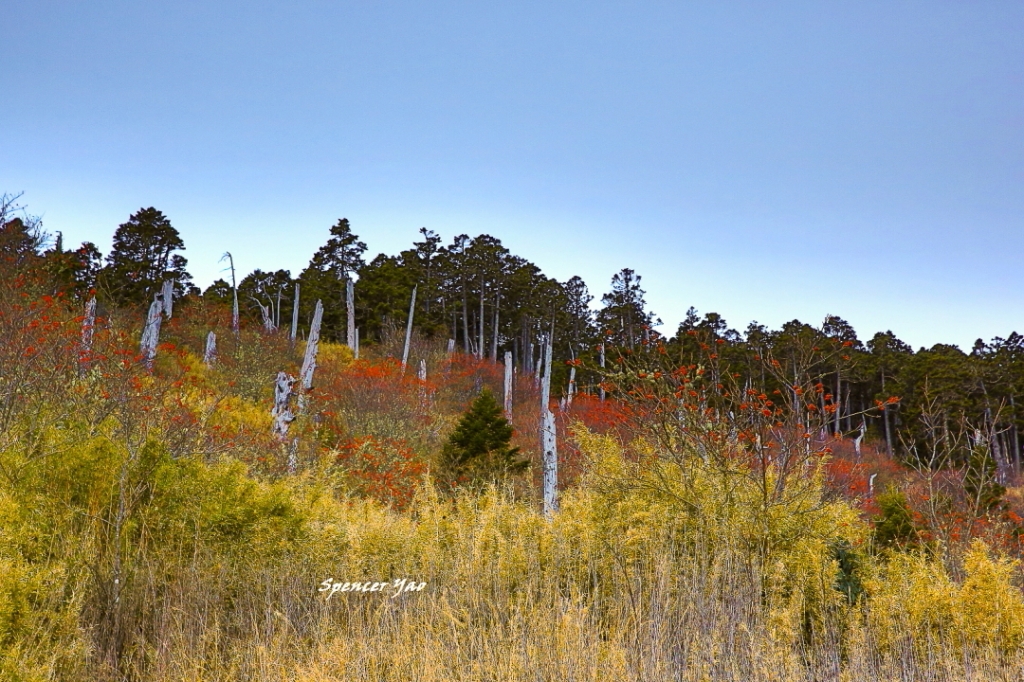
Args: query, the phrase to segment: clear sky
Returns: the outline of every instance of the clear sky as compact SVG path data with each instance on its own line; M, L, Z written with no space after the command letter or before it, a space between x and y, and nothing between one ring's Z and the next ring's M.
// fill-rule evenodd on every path
M373 254L407 248L423 225L443 235L490 233L561 281L580 274L599 298L616 270L628 266L642 275L648 301L671 335L688 307L720 313L741 331L753 319L774 328L793 318L816 324L831 312L851 322L863 339L888 328L916 347L945 341L969 348L975 339L1024 331L1024 2L1008 2L557 2L227 2L220 0L149 2L31 0L1 3L5 37L0 42L0 192L24 192L23 203L70 242L93 240L106 252L115 227L142 206L160 208L183 235L191 273L203 288L220 275L219 256L231 249L241 270L287 268L297 275L339 217L348 217Z

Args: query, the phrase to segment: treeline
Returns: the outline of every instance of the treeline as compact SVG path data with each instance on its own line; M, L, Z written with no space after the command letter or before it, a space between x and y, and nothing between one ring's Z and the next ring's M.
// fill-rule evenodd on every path
M818 327L794 320L773 331L753 322L742 332L731 328L719 314L690 312L672 336L657 331L660 321L646 303L639 273L627 268L615 274L596 311L591 305L595 297L579 276L560 283L489 235L457 235L446 245L438 234L425 228L406 251L367 259L367 248L345 218L329 228L327 240L300 273L256 269L236 281L242 319L252 326L289 327L295 310L297 283L299 334L308 327L316 300L324 302L323 334L328 340L347 341L347 287L354 282L354 319L364 345L377 344L404 328L415 286L414 331L425 337L452 339L464 353L500 361L508 351L521 372L534 372L544 335L553 334L553 351L559 365L554 381L568 393L570 366L579 391L596 392L634 383L615 380L644 366L665 372L676 366L707 366L720 384L734 386L734 404L720 404L722 410L736 409L751 386L785 398L801 410L824 416L830 435L875 438L893 455L929 467L960 465L983 449L996 477L1004 481L1021 472L1021 428L1024 424L1024 339L1016 333L986 343L980 340L967 352L945 343L915 351L887 330L863 341L848 322L831 315ZM51 293L83 298L95 292L102 308L137 311L138 315L169 279L181 299L231 307L235 292L231 283L221 278L202 292L191 283L182 239L167 217L154 208L141 209L115 230L112 251L104 257L92 242L68 250L60 235L50 240L9 194L0 205L0 249L6 268L44 273ZM811 397L796 395L796 387L812 384L821 388Z

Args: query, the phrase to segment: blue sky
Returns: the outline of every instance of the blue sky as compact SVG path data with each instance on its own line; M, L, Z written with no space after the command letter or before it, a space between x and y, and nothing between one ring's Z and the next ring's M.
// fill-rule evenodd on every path
M774 328L793 318L817 324L829 313L847 318L864 338L887 328L914 346L973 342L1024 328L1024 2L687 3L475 2L41 2L5 5L5 38L0 43L0 192L24 191L23 203L69 241L93 240L106 252L114 228L138 208L153 205L168 215L186 242L190 270L201 287L220 275L219 255L231 249L240 269L302 269L338 217L346 216L373 253L405 249L423 225L443 235L490 233L561 281L580 274L598 297L622 266L641 273L648 301L671 334L689 306L719 313L740 330L753 319Z

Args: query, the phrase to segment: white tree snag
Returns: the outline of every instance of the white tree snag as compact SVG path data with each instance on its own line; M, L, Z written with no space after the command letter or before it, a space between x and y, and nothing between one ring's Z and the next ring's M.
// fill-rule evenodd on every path
M207 338L204 355L204 364L208 367L212 367L216 359L217 354L216 347L216 335L213 331L209 331Z
M535 385L541 383L543 368L544 370L545 349L547 342L547 337L542 334L539 339L539 359L536 365L534 380Z
M161 296L163 305L163 311L166 315L168 319L172 319L173 310L174 284L172 280L165 280L162 286Z
M298 411L301 412L305 409L307 394L311 389L316 365L318 350L320 331L323 313L323 303L318 299L309 333L303 362L300 372L299 380L303 391L299 394L298 403Z
M483 359L485 355L485 325L484 302L485 297L484 294L483 282L481 280L481 291L479 311L479 340L476 354L478 359Z
M500 293L496 295L495 301L495 305L493 323L492 349L491 358L492 362L497 362L498 352L498 333L500 317L499 314L499 309L501 300Z
M162 302L158 299L154 299L153 303L151 304L140 344L140 353L147 368L152 369L153 364L156 354L162 317Z
M422 382L426 382L427 376L427 367L425 359L421 359L419 365L417 376L418 380Z
M290 406L295 379L284 372L279 372L275 381L273 416L273 434L283 443L286 439L290 424L295 418Z
M354 295L354 281L350 278L346 278L346 302L347 324L347 331L346 342L350 349L354 349L356 344L355 335L355 318Z
M407 365L412 331L417 290L418 286L414 286L412 291L406 331L402 359L402 369L403 375Z
M290 340L293 347L297 339L299 315L300 291L300 284L296 281L293 303L292 323L291 326Z
M605 368L605 346L603 342L599 347L599 363L602 370ZM600 400L602 403L605 399L605 390L603 384L603 374L601 378L601 383L599 386L599 392Z
M84 370L88 363L88 357L90 353L94 334L96 313L96 299L94 295L86 304L81 333L80 356L80 369Z
M549 409L552 355L552 346L550 337L544 337L544 375L541 385L541 441L543 457L542 471L543 475L543 506L545 515L550 516L558 510L557 483L557 435L554 414Z
M865 436L867 428L865 420L862 419L859 430L858 436L854 440L855 451L857 460L859 461L861 457L861 443Z
M506 351L504 358L504 410L506 419L512 420L512 388L513 370L512 355L511 351Z
M231 272L231 278L233 297L232 322L232 329L236 336L239 334L240 326L238 297L233 257L230 252L225 252L221 259L228 258Z
M576 388L576 383L575 379L576 371L576 367L572 366L570 370L570 374L568 386L568 390L566 400L566 408L571 407Z
M354 332L354 338L355 344L353 348L354 359L358 360L360 353L360 333L359 328L356 328Z
M455 348L455 343L456 343L455 339L449 339L447 346L447 351L446 351L448 355L453 355Z
M321 324L323 313L323 305L319 299L316 304L313 318L307 342L303 363L300 372L300 379L303 391L303 395L311 389L316 364ZM304 402L300 398L300 411Z
M262 304L259 300L252 296L253 301L257 304L261 312L262 322L265 332L270 333L276 329L273 319L272 310Z

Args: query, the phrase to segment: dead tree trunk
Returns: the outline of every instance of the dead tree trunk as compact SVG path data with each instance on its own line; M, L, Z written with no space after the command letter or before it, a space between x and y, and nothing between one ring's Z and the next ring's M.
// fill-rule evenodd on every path
M94 332L96 312L96 299L94 295L86 304L81 333L81 342L79 356L79 365L80 371L87 370Z
M228 258L231 272L232 289L233 295L232 329L236 336L239 334L240 327L239 318L239 309L235 270L233 261L233 257L229 252L225 252L224 256L220 259Z
M308 338L304 358L299 377L302 389L299 400L299 411L301 412L305 406L306 394L311 390L316 364L320 332L323 314L323 305L319 299L316 304Z
M210 331L207 337L204 355L204 364L208 367L212 367L216 358L216 336L214 332Z
M541 442L543 457L543 505L545 515L550 516L558 509L557 486L557 435L554 415L549 408L552 356L552 345L550 337L544 337L544 375L541 387Z
M463 298L462 302L463 316L463 328L464 350L467 354L470 353L469 326L468 305L465 281L462 282L463 289Z
M492 349L491 358L493 362L497 362L498 352L498 337L499 317L500 295L497 295L495 299L495 304L493 322Z
M353 350L354 359L358 360L360 352L360 333L359 328L355 328L354 337L355 344Z
M603 371L605 368L605 345L603 342L599 347L599 365ZM599 398L601 402L604 402L606 395L603 383L604 376L602 372L601 382L599 385Z
M484 284L482 279L480 283L481 287L479 313L479 340L477 352L478 359L482 359L485 355L485 325L484 302Z
M355 335L355 318L354 295L354 281L349 277L346 281L346 301L347 323L347 333L346 342L349 347L354 350L356 344Z
M855 439L854 444L857 462L859 462L861 458L861 444L866 434L867 428L866 422L862 417L858 435Z
M571 407L576 388L575 376L576 374L576 368L574 365L570 370L570 374L568 386L568 391L566 399L566 404L567 408Z
M539 355L534 379L535 385L539 385L542 380L542 372L544 368L544 362L546 347L548 344L548 340L546 336L542 334L539 339Z
M252 296L253 301L255 301L261 312L262 322L265 333L271 333L276 329L273 321L272 310L262 304L259 300Z
M295 379L284 372L279 372L275 381L273 416L273 435L282 442L286 442L289 425L295 418L290 406Z
M412 292L404 344L402 359L402 369L403 375L407 365L410 346L413 323L417 290L417 286L414 286Z
M160 300L155 299L150 307L140 345L140 351L145 365L148 369L152 369L153 364L156 354L162 317L162 304Z
M174 283L170 280L165 280L162 286L161 296L163 305L163 311L166 315L168 319L172 319L173 309Z
M512 388L513 370L512 353L507 350L504 357L504 410L506 419L511 420L512 416Z
M293 305L293 309L291 329L290 339L293 349L297 339L299 315L300 289L300 284L296 281Z

